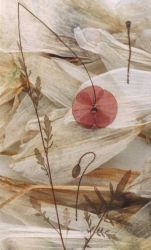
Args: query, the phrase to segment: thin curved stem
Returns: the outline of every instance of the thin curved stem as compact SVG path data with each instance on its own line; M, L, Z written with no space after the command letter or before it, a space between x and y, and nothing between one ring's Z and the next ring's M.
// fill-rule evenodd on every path
M19 2L18 4L18 24L19 42L20 50L21 52L24 69L25 75L27 82L29 90L29 95L31 98L33 104L37 119L39 128L42 141L42 143L44 151L47 164L48 169L48 173L49 181L52 187L52 192L55 208L57 220L58 221L59 233L60 236L63 249L66 250L66 249L63 238L62 234L60 221L57 204L55 193L53 185L52 175L51 174L50 165L48 157L48 153L45 146L43 133L42 132L42 128L39 117L38 111L36 106L32 98L32 96L31 91L29 78L25 61L22 45L21 33L20 24L20 5L22 6Z
M97 105L96 104L96 93L95 89L94 84L88 70L86 66L83 62L81 58L79 57L78 56L75 51L72 50L69 45L68 45L62 40L60 36L55 33L47 24L38 17L31 11L22 4L20 3L18 4L21 6L27 11L34 17L50 31L67 49L78 59L83 66L88 76L92 86L94 95L94 101L93 106Z
M81 176L79 180L77 192L76 197L76 222L78 219L78 203L79 195L80 187L82 180L83 177L85 173L88 168L92 163L92 161L93 163L96 157L96 154L93 152L87 152L81 156L78 162L79 166L81 162L84 157L89 154L92 154L93 156L92 160L91 160L85 168L84 171L83 171Z
M132 51L131 50L131 40L130 36L131 22L129 21L126 22L127 32L128 38L129 52L128 64L127 69L127 84L131 83L130 82L130 72L131 58Z

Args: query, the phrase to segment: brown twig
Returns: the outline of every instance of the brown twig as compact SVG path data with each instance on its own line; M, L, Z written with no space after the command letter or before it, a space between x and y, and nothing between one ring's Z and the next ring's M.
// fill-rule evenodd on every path
M131 49L131 40L130 35L131 23L132 22L128 21L127 20L126 25L128 37L129 52L128 64L127 69L127 84L131 83L130 82L130 71L131 57L132 52Z
M20 6L24 7L19 3L18 4L18 27L19 39L19 43L22 59L24 70L25 75L27 82L29 90L29 95L32 101L36 115L40 132L41 137L42 141L42 143L44 151L47 164L47 168L48 172L49 181L52 187L52 192L55 208L58 224L59 230L59 234L60 236L63 249L66 250L66 246L65 248L63 237L62 234L60 220L57 205L55 193L53 186L53 182L51 173L49 160L48 157L48 151L46 149L44 141L44 138L40 121L37 107L34 102L32 98L32 92L31 90L29 78L25 61L22 45L21 33L20 24Z

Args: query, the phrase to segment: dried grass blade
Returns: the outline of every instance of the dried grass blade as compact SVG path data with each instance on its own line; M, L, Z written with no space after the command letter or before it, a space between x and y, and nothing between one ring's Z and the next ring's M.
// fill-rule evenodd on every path
M125 190L126 186L127 185L129 180L131 176L131 172L132 174L131 170L130 170L126 172L118 184L115 192L117 193L121 193Z

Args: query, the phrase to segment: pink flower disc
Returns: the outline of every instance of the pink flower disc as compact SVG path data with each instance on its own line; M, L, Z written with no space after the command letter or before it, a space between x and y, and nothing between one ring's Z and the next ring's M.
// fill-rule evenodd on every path
M104 128L108 126L108 125L112 123L116 116L118 107L117 102L114 96L108 91L97 86L94 86L96 95L96 102L94 107L94 90L92 86L85 88L78 93L74 101L72 108L72 112L75 119L80 125L86 128Z

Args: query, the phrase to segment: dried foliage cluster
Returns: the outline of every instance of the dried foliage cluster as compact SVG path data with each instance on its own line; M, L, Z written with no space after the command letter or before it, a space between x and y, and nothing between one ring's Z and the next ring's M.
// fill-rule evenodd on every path
M23 52L22 47L21 38L19 35L20 39L18 44L22 57L22 58L18 57L22 71L22 76L24 80L25 86L25 90L31 99L37 117L44 153L44 157L41 151L36 147L34 151L37 162L45 172L49 179L52 188L54 203L56 211L58 222L59 232L56 228L51 222L49 218L46 215L46 213L41 211L40 203L34 201L31 199L32 206L38 211L37 216L43 217L45 221L53 227L59 233L61 240L63 249L66 249L61 229L61 225L58 212L56 199L51 172L50 164L48 155L48 151L52 145L52 131L51 122L45 113L44 120L44 127L42 127L39 116L38 112L38 108L39 102L42 96L41 93L41 80L39 75L36 80L35 87L32 87L29 79L31 72L28 73ZM96 232L99 235L106 236L110 239L112 235L110 234L102 228L100 228L101 221L106 217L108 207L103 197L99 191L95 187L95 191L99 198L101 202L101 206L100 207L101 211L105 210L101 218L96 226L92 226L92 222L89 214L85 210L85 219L88 225L88 230L89 234L90 234L88 238L85 238L85 243L83 247L83 250L89 247L89 243ZM87 165L82 174L78 185L78 189L76 203L76 219L77 221L78 198L80 186L83 177L87 169L94 160L96 156L94 152L86 152L79 160L77 165L73 168L72 173L73 178L77 178L80 174L81 170L80 164L84 156L88 154L92 154L93 158ZM68 226L71 222L69 218L68 210L64 210L64 217L67 230L69 230ZM91 205L89 206L95 208L95 203L94 205L86 195L85 198ZM122 182L126 185L128 180L127 173ZM114 195L114 194L110 200L113 200ZM120 187L123 184L119 183ZM98 215L98 211L94 211L97 213ZM119 190L119 187L116 188ZM100 215L100 210L99 213Z
M85 152L77 161L77 163L72 169L71 165L71 176L73 177L73 181L77 181L77 185L74 190L75 198L73 204L70 200L70 205L74 210L74 214L71 214L69 208L65 207L63 211L63 215L59 213L58 195L58 191L54 183L49 155L49 150L51 154L51 149L53 145L53 132L51 120L47 114L43 114L42 122L39 113L39 108L42 97L42 82L40 76L36 76L36 81L34 85L30 82L30 77L32 73L27 67L22 44L20 17L20 7L22 7L35 18L45 26L71 53L74 57L74 60L83 66L87 74L94 92L94 99L96 102L96 95L92 79L87 68L81 59L62 39L34 14L21 4L18 2L18 28L19 36L18 47L21 55L18 58L21 73L20 78L22 82L23 92L30 97L36 117L40 134L41 143L41 147L35 147L34 152L35 160L48 179L49 185L36 184L13 184L9 179L5 184L14 189L15 194L7 200L0 204L1 208L23 196L28 194L32 208L37 211L35 215L43 220L51 228L53 228L59 237L62 249L68 250L68 236L73 226L72 224L74 220L76 225L80 225L81 221L80 214L77 209L81 208L84 212L84 220L87 227L86 235L83 236L83 244L80 249L84 250L91 247L91 243L94 236L97 236L99 240L106 239L117 242L119 236L110 230L105 228L103 224L108 223L113 229L115 224L119 224L120 218L114 217L114 211L122 214L131 213L125 209L127 209L127 204L130 204L136 201L139 208L143 205L148 203L150 199L138 197L132 193L128 192L126 189L129 183L131 183L132 171L125 171L115 188L112 182L108 183L107 191L108 193L107 198L98 185L91 186L91 195L82 189L82 180L91 164L96 160L96 153L92 151ZM41 196L41 192L45 196L47 205L52 207L53 203L56 219L56 224L51 218L51 214L49 214L43 209L41 200L37 198L37 189ZM130 75L131 56L132 52L131 47L131 39L130 34L131 22L126 22L129 49L129 53L127 71L127 83L130 83ZM83 167L83 161L85 157L89 157L89 162ZM97 222L93 220L93 215L97 217ZM62 195L66 195L65 190L62 190ZM131 206L136 212L138 208ZM0 180L3 185L3 181L0 177ZM62 233L66 230L66 234Z
M24 83L24 89L31 99L36 115L39 127L41 137L41 141L43 146L43 152L36 147L34 151L37 162L45 172L48 177L50 184L51 184L54 203L57 219L58 226L57 224L58 230L51 222L50 218L46 216L46 212L42 212L40 204L36 200L30 199L32 205L37 211L37 216L43 217L46 222L52 227L56 230L60 237L63 249L67 249L66 247L65 240L63 237L60 219L57 205L56 196L53 184L53 178L51 172L51 164L49 160L48 152L52 145L52 131L51 122L45 113L44 119L43 126L41 125L40 118L38 112L38 107L42 96L41 91L41 80L39 76L37 76L35 87L31 85L29 80L31 72L27 69L23 52L22 45L20 28L20 24L19 9L20 5L18 3L18 19L19 37L19 41L18 46L21 53L21 59L19 56L18 61L19 59L22 74L21 76ZM94 191L99 200L99 207L86 195L83 195L88 205L92 210L93 213L97 214L98 218L98 223L94 225L90 215L85 209L84 214L84 218L86 222L88 227L87 232L90 235L84 238L85 242L82 248L83 250L89 247L91 240L95 234L102 237L107 237L108 239L117 240L116 236L109 231L104 229L101 225L102 221L107 221L113 225L114 225L113 221L114 220L110 219L109 212L116 207L117 203L123 204L125 195L124 191L128 183L131 176L131 171L127 171L118 184L115 191L111 182L109 185L110 195L110 200L106 201L101 192L97 187L94 187ZM86 171L95 159L96 156L94 152L87 152L82 155L77 164L72 170L72 176L74 179L80 176L78 186L76 200L76 219L78 222L78 217L77 213L78 209L78 200L80 189L81 182L84 175ZM67 208L64 211L64 216L65 226L68 235L69 227L71 221L70 214ZM92 155L92 159L87 165L81 175L81 162L84 157L89 154ZM129 56L127 82L129 84L130 66L131 53L130 34L130 26L128 26L129 45L130 51ZM84 64L82 63L88 74L92 83L93 88L93 83L89 74ZM56 35L58 39L62 42L61 38ZM74 52L72 53L80 60ZM67 48L68 46L64 42L63 43Z

